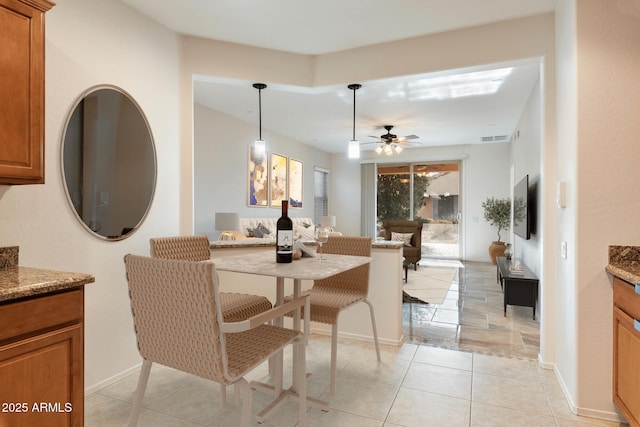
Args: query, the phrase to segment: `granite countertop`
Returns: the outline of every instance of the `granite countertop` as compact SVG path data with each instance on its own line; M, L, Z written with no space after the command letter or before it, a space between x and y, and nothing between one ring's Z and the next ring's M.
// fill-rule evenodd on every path
M65 272L61 271L43 269L24 267L18 265L18 259L19 249L16 245L12 247L0 247L0 302L45 294L68 289L95 282L94 276L89 274Z
M210 241L210 249L233 248L244 248L267 247L271 247L275 246L275 239L243 239L239 240ZM403 247L402 242L379 240L374 240L372 243L372 248L391 249L395 249ZM304 245L309 246L315 246L317 245L315 241L303 241Z
M640 283L640 247L636 246L609 246L609 262L605 269L609 273L621 279L633 284Z
M76 273L42 269L17 266L0 269L0 302L55 292L84 285L95 281L94 276L88 274Z
M384 240L376 240L372 242L372 248L393 249L401 248L405 245L401 242L388 240L390 241Z

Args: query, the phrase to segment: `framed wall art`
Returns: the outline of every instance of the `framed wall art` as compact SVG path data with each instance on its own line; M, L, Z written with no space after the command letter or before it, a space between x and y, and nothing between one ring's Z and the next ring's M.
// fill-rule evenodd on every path
M303 162L292 158L289 159L288 182L288 186L289 206L293 208L303 208Z
M269 188L270 196L270 206L275 207L281 207L281 200L287 200L288 196L287 191L287 157L274 153L270 154L269 180L270 184Z
M248 205L251 207L264 207L268 206L268 193L269 185L267 160L266 155L257 156L254 147L249 147L248 170Z

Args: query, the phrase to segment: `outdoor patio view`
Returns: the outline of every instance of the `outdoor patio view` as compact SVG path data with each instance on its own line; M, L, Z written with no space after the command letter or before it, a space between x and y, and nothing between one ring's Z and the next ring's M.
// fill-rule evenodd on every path
M377 215L378 229L382 229L382 220L414 220L423 222L422 235L422 258L459 258L459 167L458 163L442 163L438 164L415 164L377 165Z

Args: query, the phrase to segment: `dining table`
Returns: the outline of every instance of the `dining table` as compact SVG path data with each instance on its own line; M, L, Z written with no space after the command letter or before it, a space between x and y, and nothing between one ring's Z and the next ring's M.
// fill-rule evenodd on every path
M276 306L284 303L285 279L293 279L293 295L296 299L302 294L302 280L318 280L327 278L371 262L372 257L329 254L323 254L322 258L314 256L306 256L288 263L276 263L276 252L266 252L255 253L250 256L242 255L215 257L211 259L217 271L222 271L274 277L276 288ZM295 388L297 367L293 366L293 379L291 387L284 389L283 384L283 359L281 351L276 357L273 375L273 385L252 381L251 387L276 395L275 399L257 415L257 422L263 422L270 413L289 400L298 400L298 395ZM307 405L323 410L328 410L328 402L315 398L307 396ZM293 312L293 328L300 331L301 317L300 308ZM284 325L283 318L278 318L276 325L280 326ZM307 380L311 378L310 374L306 372ZM299 359L294 355L293 362Z

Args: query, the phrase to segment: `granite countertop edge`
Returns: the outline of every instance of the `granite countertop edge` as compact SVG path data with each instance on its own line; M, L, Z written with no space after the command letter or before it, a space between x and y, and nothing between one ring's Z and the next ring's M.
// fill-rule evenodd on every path
M74 288L95 282L95 276L88 274L67 272L18 266L13 266L6 268L0 269L0 302L4 302L36 296L43 296L47 294Z
M271 239L245 239L247 240L223 241L210 241L210 249L246 248L267 247L275 247L275 240ZM372 248L387 249L396 249L404 247L402 242L378 240L374 240L372 243ZM307 246L316 246L316 241L302 242Z
M608 249L609 261L605 267L605 271L625 281L633 284L640 283L640 246L609 245Z
M624 266L626 265L607 264L605 267L605 271L616 277L617 277L627 282L634 284L640 283L640 268L636 267Z

